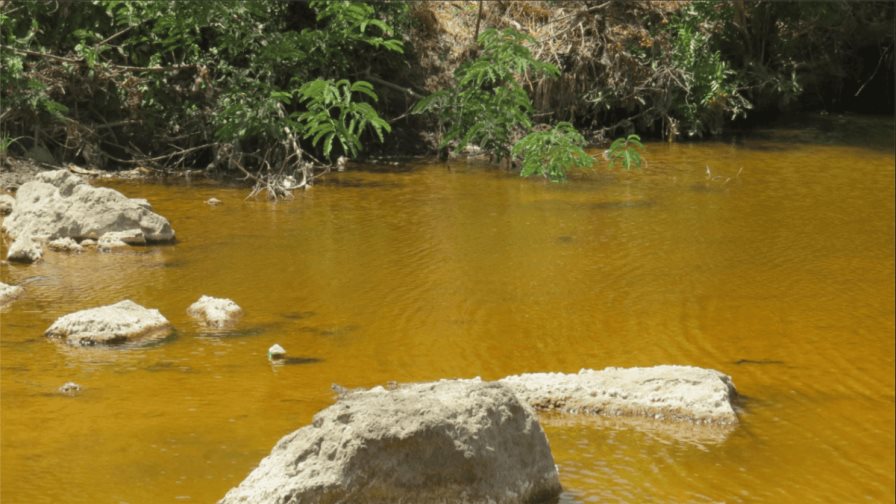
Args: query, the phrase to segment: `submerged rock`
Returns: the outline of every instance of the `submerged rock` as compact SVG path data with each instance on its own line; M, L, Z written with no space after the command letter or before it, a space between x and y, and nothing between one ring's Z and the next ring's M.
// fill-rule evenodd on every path
M33 263L39 261L43 255L43 250L39 242L33 240L29 234L21 234L15 239L9 247L7 256L7 260L16 262Z
M738 418L733 405L737 392L730 377L718 371L688 366L663 365L644 368L607 368L601 371L583 369L577 374L549 373L534 373L510 376L498 381L513 390L520 399L536 409L613 416L633 416L708 424L738 424Z
M60 387L59 387L58 391L63 394L72 396L77 395L81 390L81 386L74 382L67 382Z
M10 304L24 292L24 288L20 286L10 285L0 282L0 308Z
M67 237L77 240L98 239L109 232L128 232L130 237L136 229L140 239L134 238L137 242L174 240L175 234L167 219L151 211L145 201L131 199L112 189L92 186L83 181L80 177L65 170L38 173L35 179L22 185L17 191L15 208L3 222L2 229L9 236L14 239L27 234L38 240L51 240Z
M216 206L221 205L222 201L214 197L208 199L205 203L211 206Z
M71 345L90 346L99 344L108 345L139 341L143 342L161 339L169 335L172 330L170 323L158 310L145 308L128 299L115 304L75 312L61 317L50 326L44 334L49 337L62 339Z
M406 502L473 503L487 502L495 504L537 502L553 499L561 490L557 471L546 437L532 411L518 400L510 389L498 383L485 383L478 380L451 380L432 383L405 385L389 391L381 387L347 393L335 404L317 414L312 424L284 437L239 486L227 493L220 504L276 502L326 503L345 502L385 503Z
M83 247L71 238L65 237L50 241L47 245L52 250L64 252L69 252L78 253L83 252Z
M242 310L235 302L229 299L211 297L203 295L187 309L187 313L192 317L205 323L210 326L220 328L232 323L241 316Z

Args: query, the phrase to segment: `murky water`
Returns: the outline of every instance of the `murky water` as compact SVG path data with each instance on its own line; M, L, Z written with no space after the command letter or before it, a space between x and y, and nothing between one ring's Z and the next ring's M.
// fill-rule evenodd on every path
M243 201L246 189L110 183L132 197L145 197L171 221L180 239L176 244L70 256L52 253L37 266L3 265L3 282L27 282L27 294L2 313L0 499L3 503L212 502L242 480L281 436L303 425L333 401L332 382L348 387L477 375L492 379L519 372L677 363L711 367L730 374L746 398L742 425L727 435L684 434L663 425L552 415L543 419L565 487L564 501L799 502L894 501L894 168L893 121L862 119L841 123L834 119L805 127L757 132L743 139L694 144L650 144L644 172L614 173L602 168L561 185L526 180L476 164L416 164L339 173L290 202ZM126 299L159 309L178 328L175 339L143 349L73 349L45 339L41 333L61 314ZM203 331L184 312L202 294L233 298L247 313L234 331ZM278 342L295 360L273 368L266 360L266 349ZM83 385L80 396L64 397L55 390L69 380ZM224 201L218 208L202 203L212 195Z

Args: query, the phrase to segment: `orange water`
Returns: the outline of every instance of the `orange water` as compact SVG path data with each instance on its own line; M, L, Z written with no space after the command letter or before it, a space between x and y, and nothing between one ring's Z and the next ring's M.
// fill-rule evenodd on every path
M647 169L629 175L600 168L562 185L527 180L478 164L411 163L395 167L353 167L287 202L244 201L245 188L105 182L132 197L145 197L174 224L177 244L69 256L51 252L36 266L2 265L3 282L27 282L27 294L1 313L0 499L4 503L213 502L242 480L280 437L308 423L315 412L333 403L332 382L348 387L479 375L488 380L519 372L677 363L710 367L729 373L746 399L740 427L724 436L686 436L662 426L550 414L543 420L566 491L562 501L788 502L894 501L894 164L892 120L831 120L755 133L740 139L693 144L649 144ZM41 333L61 314L127 299L158 309L178 328L175 339L146 349L73 349L44 338ZM234 331L204 332L184 313L188 305L204 294L234 299L247 312ZM272 368L265 350L277 342L296 360ZM79 397L64 397L55 390L69 380L84 387ZM224 201L218 208L202 203L212 195Z

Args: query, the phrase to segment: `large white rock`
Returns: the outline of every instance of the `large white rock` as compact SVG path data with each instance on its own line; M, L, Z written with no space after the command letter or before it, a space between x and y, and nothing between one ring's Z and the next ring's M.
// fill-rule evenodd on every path
M10 285L0 282L0 307L3 307L11 303L21 295L24 291L23 287L14 285Z
M643 368L607 368L601 371L583 369L577 374L549 373L532 373L506 377L499 381L514 391L519 398L536 409L613 416L632 416L692 422L702 424L735 424L739 421L733 404L737 393L730 377L715 370L686 366L663 365Z
M211 297L203 295L187 309L188 315L199 320L212 327L223 327L235 321L242 313L242 309L233 301L229 299Z
M115 304L75 312L59 318L46 330L45 335L52 338L60 338L73 345L88 346L100 344L110 345L136 341L144 342L162 339L170 334L172 330L171 324L158 310L145 308L128 299Z
M478 380L453 380L433 383L405 385L393 390L378 388L347 393L334 405L316 414L312 424L285 436L239 486L227 493L220 503L435 503L523 503L550 500L560 492L558 473L545 436L532 411L518 400L509 388L497 383L485 383Z
M29 234L23 233L13 240L9 247L7 255L7 260L12 261L30 263L39 261L43 255L43 250L39 242L32 239Z
M173 241L175 234L167 219L151 211L142 202L133 200L112 189L91 186L76 175L66 170L39 173L35 179L22 185L17 191L15 209L3 221L2 230L13 239L27 233L40 240L53 240L58 238L69 237L80 241L87 238L97 239L109 232L139 230L142 235L141 239L147 241Z

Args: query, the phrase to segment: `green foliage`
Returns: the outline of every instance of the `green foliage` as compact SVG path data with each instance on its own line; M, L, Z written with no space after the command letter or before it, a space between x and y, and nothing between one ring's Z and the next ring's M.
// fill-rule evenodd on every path
M334 140L338 142L343 151L351 157L356 156L362 148L360 139L363 132L369 128L373 130L382 143L384 131L389 133L392 129L387 122L381 118L369 103L354 100L353 95L358 94L366 96L374 101L378 99L370 83L363 81L350 82L346 80L336 81L317 79L301 86L297 91L299 101L306 106L307 111L293 114L304 139L310 139L313 146L317 147L322 142L323 155L329 158L333 149Z
M639 136L635 134L631 134L626 137L620 137L613 141L606 155L608 159L610 169L619 164L627 171L634 167L640 168L642 163L641 151L644 147Z
M380 137L391 129L373 108L377 97L369 83L341 84L358 74L357 61L377 61L381 68L404 51L388 20L399 19L408 7L355 1L284 2L277 0L156 0L142 3L128 0L93 0L74 3L37 1L0 3L0 72L4 120L0 128L6 137L30 133L33 123L42 125L42 137L54 141L63 159L78 155L87 141L125 158L147 153L189 151L191 155L178 158L185 164L197 156L212 157L212 151L197 146L230 145L232 153L251 152L260 166L287 154L267 155L287 143L290 136L309 140L308 148L321 147L329 157L335 143L347 154L358 155L367 130ZM340 93L340 99L326 105L311 92L326 80ZM332 136L313 141L324 124L330 124ZM308 128L315 128L315 133L306 137ZM117 126L96 128L97 123ZM55 116L57 126L49 127Z
M724 59L704 27L710 17L706 14L714 12L709 4L696 3L683 8L671 24L670 28L673 32L673 50L670 63L679 71L682 87L673 91L673 113L682 124L689 136L700 136L705 132L720 134L724 114L733 119L745 115L752 105L741 95L735 72Z
M515 144L512 150L513 156L521 159L521 176L526 177L537 174L556 182L565 179L569 170L573 168L590 168L593 163L593 158L584 151L585 141L584 137L569 122L560 122L552 128L545 127L530 133Z
M514 137L532 126L531 115L533 108L529 97L521 83L522 77L527 74L556 76L560 72L554 65L536 60L524 43L534 43L531 37L512 29L501 30L487 29L479 37L478 42L481 47L481 54L475 59L460 66L455 73L456 85L448 89L439 91L419 101L413 109L413 113L435 112L444 131L441 147L452 145L459 150L470 144L477 144L498 161L509 158Z

